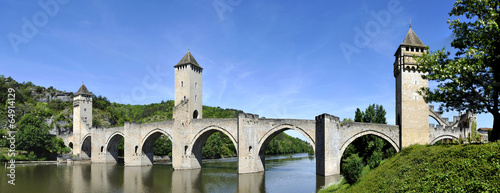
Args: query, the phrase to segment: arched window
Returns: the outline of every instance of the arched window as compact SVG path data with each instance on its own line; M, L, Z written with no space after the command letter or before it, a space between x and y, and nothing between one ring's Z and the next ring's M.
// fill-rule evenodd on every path
M195 83L195 88L197 88L197 83Z
M181 81L181 87L183 87L183 81Z
M73 143L71 142L67 145L72 149L73 149Z
M195 101L197 101L197 95L195 95Z
M135 153L137 153L138 147L139 146L135 146Z
M193 113L193 119L197 119L198 117L198 112L196 109Z
M103 152L103 146L101 146L101 152Z

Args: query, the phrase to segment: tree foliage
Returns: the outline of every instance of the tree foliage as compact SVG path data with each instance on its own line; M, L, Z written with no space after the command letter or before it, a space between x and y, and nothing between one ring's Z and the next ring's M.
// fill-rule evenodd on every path
M269 143L266 148L265 153L267 155L290 154L293 153L305 153L314 154L314 150L310 144L298 138L293 137L286 134L286 133L282 132L273 138Z
M346 163L343 167L342 174L343 176L349 184L353 184L356 183L361 176L362 172L364 166L363 165L362 158L360 157L356 154L353 154L346 159Z
M500 80L500 29L498 25L500 21L499 11L500 1L496 0L458 0L455 4L449 15L457 18L448 22L455 36L451 46L457 50L454 58L450 58L450 52L446 52L444 48L440 50L424 53L422 57L417 58L419 65L419 70L425 73L422 77L426 79L438 82L437 88L433 89L426 88L422 88L420 93L422 94L426 102L441 102L440 109L461 111L468 110L478 113L490 112L494 117L493 132L493 136L496 141L500 138L500 123L499 102Z
M18 124L19 131L16 135L16 146L20 149L25 150L29 152L34 152L38 156L46 156L48 153L48 149L51 142L51 137L48 131L48 126L39 119L39 118L32 114L25 114L21 119Z
M382 105L372 104L373 105L369 105L365 111L361 111L358 107L356 110L355 113L355 122L375 123L386 124L386 117L385 119L386 112Z
M344 152L341 159L341 164L343 165L347 164L348 158L354 155L359 156L365 164L370 166L372 169L378 166L381 160L392 156L395 152L395 150L390 143L377 136L373 135L365 135L356 139L350 144L348 146ZM355 114L355 122L364 122L371 123L386 124L386 117L385 119L386 112L382 105L372 104L367 107L365 111L362 111L358 108L356 109Z
M156 140L154 144L153 149L155 155L164 156L171 156L172 148L172 144L170 140L166 136L162 136Z
M41 158L46 158L62 153L67 153L71 150L65 146L63 140L49 134L48 127L41 119L33 114L25 114L21 119L18 125L19 129L15 136L16 140L16 147L21 150L26 150L31 154L32 152L34 156Z

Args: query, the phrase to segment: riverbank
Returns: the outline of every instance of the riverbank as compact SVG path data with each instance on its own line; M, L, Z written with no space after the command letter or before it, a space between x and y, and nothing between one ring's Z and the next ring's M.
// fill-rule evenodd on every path
M440 192L444 191L459 192L500 192L500 142L484 144L440 145L433 146L427 145L413 145L405 148L387 161L365 175L361 177L360 181L351 186L345 183L338 185L333 185L322 189L320 192L405 192L413 191L416 192L426 192L433 191Z

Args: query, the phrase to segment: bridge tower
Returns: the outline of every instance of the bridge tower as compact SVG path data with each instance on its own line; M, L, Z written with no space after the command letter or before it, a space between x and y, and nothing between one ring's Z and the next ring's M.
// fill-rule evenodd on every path
M90 129L92 126L92 93L88 91L88 90L83 83L75 95L73 99L73 133L68 141L73 143L73 155L79 155L84 158L90 158L90 137L86 138L90 133Z
M418 65L413 56L420 56L427 51L426 47L414 32L410 25L410 28L403 42L398 48L395 54L394 71L394 76L396 80L396 125L399 125L400 129L400 143L402 148L414 144L424 144L429 143L429 108L422 96L417 93L421 87L428 87L428 81L420 77L423 73L418 70Z
M188 51L180 61L174 66L175 70L175 103L173 111L174 127L176 130L173 135L172 162L173 167L177 169L192 169L201 168L201 158L201 152L193 152L191 142L192 136L195 135L193 127L193 121L202 118L202 71L203 69L194 58L190 52Z
M203 68L199 65L190 52L188 51L180 61L174 66L175 70L175 107L182 103L187 103L188 113L190 119L202 119L202 72ZM181 118L175 116L184 116L174 112L174 118Z

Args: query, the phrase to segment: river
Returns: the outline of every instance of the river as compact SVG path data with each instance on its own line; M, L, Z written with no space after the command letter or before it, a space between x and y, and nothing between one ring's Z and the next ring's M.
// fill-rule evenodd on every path
M203 160L202 169L188 170L173 170L170 163L156 163L152 166L136 167L126 167L122 164L76 164L70 165L64 164L42 165L16 165L15 172L15 185L7 184L10 179L6 174L8 169L1 167L1 192L24 192L48 193L63 192L129 192L133 193L146 192L187 192L269 192L315 192L324 185L338 180L340 176L323 177L315 174L315 159L304 153L281 156L266 156L266 171L252 174L237 174L237 158L231 158L212 160Z

